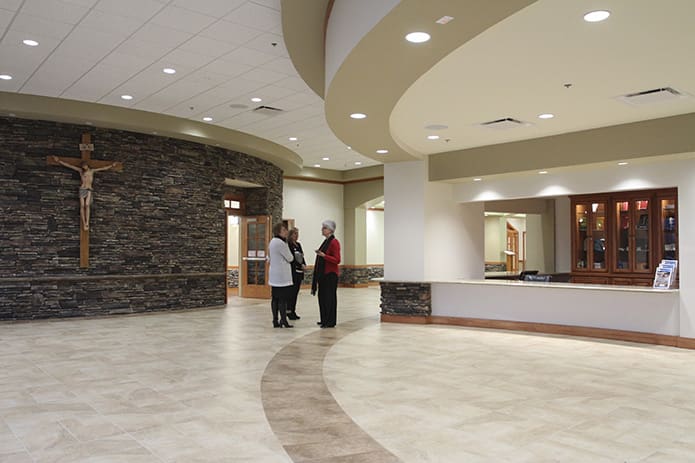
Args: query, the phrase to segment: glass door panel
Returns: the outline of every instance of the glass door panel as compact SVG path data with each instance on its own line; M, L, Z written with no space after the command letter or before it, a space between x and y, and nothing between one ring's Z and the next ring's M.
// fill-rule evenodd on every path
M660 201L661 223L663 240L662 259L666 259L673 260L678 258L677 249L677 234L676 203L675 199L663 199Z
M589 218L587 205L581 204L577 204L575 208L575 225L576 236L574 254L574 266L578 269L584 269L587 267L588 259L588 250L587 241L589 241L588 233L589 229Z
M591 232L592 252L592 264L591 268L594 270L606 270L606 232L605 228L606 220L606 210L605 203L591 203L592 219L592 228Z
M615 271L630 271L630 233L631 227L630 206L630 202L625 201L615 203L616 222L615 220L617 231L615 257Z
M650 271L650 250L650 225L651 223L649 211L649 200L638 200L634 201L635 221L635 233L634 237L635 243L635 266L634 270L639 272Z

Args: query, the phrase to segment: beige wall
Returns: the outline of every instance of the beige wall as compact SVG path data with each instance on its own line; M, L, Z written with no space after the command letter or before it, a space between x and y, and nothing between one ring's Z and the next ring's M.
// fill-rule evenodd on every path
M367 251L366 264L384 264L384 210L367 210L366 217L367 242L366 243Z
M227 267L239 267L239 236L240 228L238 224L232 224L233 217L228 217L227 236Z

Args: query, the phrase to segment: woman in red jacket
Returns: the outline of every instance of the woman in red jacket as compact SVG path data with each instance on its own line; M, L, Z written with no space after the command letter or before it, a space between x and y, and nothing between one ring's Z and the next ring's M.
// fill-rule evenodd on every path
M322 234L325 238L319 249L316 250L317 258L315 263L311 294L315 295L318 288L318 296L320 311L320 321L317 323L323 328L330 328L335 327L337 316L337 287L339 271L339 265L341 260L340 253L340 243L334 236L336 225L333 220L325 220L322 224Z

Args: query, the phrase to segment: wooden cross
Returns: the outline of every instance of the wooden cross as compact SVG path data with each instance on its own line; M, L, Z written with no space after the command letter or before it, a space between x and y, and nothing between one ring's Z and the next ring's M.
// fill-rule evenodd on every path
M48 156L46 162L50 165L61 165L80 172L81 178L84 185L85 180L82 168L83 165L88 165L92 176L94 171L105 170L109 169L120 172L124 169L122 163L116 162L97 160L92 160L90 156L95 147L91 142L91 135L85 132L82 136L82 141L79 146L81 154L81 158L77 158ZM89 204L92 198L91 184L93 177L89 177L89 188L84 193L89 195L84 197L87 210L86 220L83 215L85 212L81 206L80 234L80 268L89 268L89 228L88 224ZM82 191L79 197L83 198Z

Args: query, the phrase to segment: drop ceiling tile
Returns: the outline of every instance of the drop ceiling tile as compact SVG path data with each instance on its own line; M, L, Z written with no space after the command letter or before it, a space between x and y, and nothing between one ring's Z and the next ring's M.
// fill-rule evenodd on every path
M0 74L8 74L12 76L12 80L0 80L0 92L16 92L20 90L22 86L29 77L32 71L19 70L15 69L9 70L2 64L4 62L0 59Z
M198 83L185 81L186 80L180 80L165 88L153 95L167 99L171 102L170 107L189 99L207 90Z
M145 20L125 16L112 13L108 13L97 10L93 10L81 21L80 26L88 27L106 32L116 33L129 36L145 23Z
M281 74L276 72L263 69L259 68L254 68L247 72L242 76L246 79L256 81L267 84L271 84L282 80L287 77L285 74Z
M292 76L297 75L297 72L290 59L289 58L279 57L281 58L276 58L272 61L264 64L259 67Z
M22 0L0 0L0 9L2 9L12 11L18 11L22 3Z
M25 84L22 90L23 93L27 93L50 96L57 96L81 77L86 72L90 69L93 64L92 60L85 60L72 56L63 55L59 53L53 53L41 66Z
M61 97L94 102L99 101L101 98L110 93L121 84L129 79L131 75L128 71L115 67L103 64L99 64L94 68L89 71L62 94Z
M270 102L286 97L295 93L294 90L289 89L272 85L267 85L257 90L253 96L256 96L262 98L264 102ZM249 99L251 96L249 94Z
M256 91L264 86L263 84L256 81L250 81L241 77L237 77L226 82L219 86L219 88L224 89L229 92L230 99L245 95ZM255 105L255 103L249 101L248 103Z
M269 62L277 58L276 56L245 47L239 47L220 57L220 59L228 62L242 64L256 67Z
M120 95L127 94L137 96L137 98L143 99L150 95L154 94L160 91L176 82L176 75L172 76L159 72L155 72L150 68L134 76L127 80L121 82L113 91Z
M218 21L208 27L200 33L201 36L227 43L238 45L244 44L261 35L262 31L227 21Z
M198 35L189 40L178 48L182 50L203 55L212 58L217 58L229 52L235 48L235 45L224 42L220 42L216 40Z
M105 57L100 63L115 67L134 74L146 68L151 64L152 60L148 58L146 58L132 54L124 53L120 51L114 51Z
M51 54L54 49L60 42L60 40L49 36L45 36L40 33L29 36L21 32L9 30L0 44L0 63L8 64L14 68L29 69L32 71L46 58ZM31 47L24 45L21 41L28 38L34 39L39 42L39 46Z
M11 11L7 10L0 9L0 36L2 36L10 23L10 22L15 15L15 13Z
M100 0L98 4L94 7L99 11L103 11L140 19L148 20L164 8L163 4L154 0Z
M79 5L88 8L92 8L99 0L60 0L65 3L69 3Z
M228 77L236 77L249 71L253 68L247 65L235 64L219 60L216 60L201 68L201 72L209 72L224 75Z
M94 62L98 61L118 46L125 39L125 35L104 32L94 29L78 26L64 40L56 50L66 55L74 55Z
M251 111L247 111L222 122L220 125L229 128L237 129L257 121L263 120L270 117L282 117L282 115L270 116L265 115Z
M186 32L150 23L147 23L132 36L133 39L145 42L165 44L171 48L175 48L193 36L193 34Z
M190 33L196 34L210 25L218 19L189 10L172 6L168 6L154 17L151 22L155 24Z
M274 85L289 88L295 90L299 92L305 92L307 93L312 91L303 80L299 77L293 77L291 76L275 83Z
M289 57L288 53L281 35L269 33L264 33L245 44L246 47L276 56Z
M217 18L221 18L241 5L247 0L179 0L175 0L172 5L181 7Z
M35 16L57 22L59 22L76 25L89 10L88 8L80 5L62 2L59 0L26 0L22 6L22 12Z
M147 97L143 100L137 101L133 107L136 109L153 112L160 113L164 111L168 107L173 106L171 105L176 103L167 96L163 95L161 96L154 95Z
M211 62L212 58L202 54L188 51L177 48L162 58L161 62L171 67L184 66L188 68L198 68Z
M226 15L225 20L235 23L240 24L256 29L267 31L281 24L281 16L279 11L260 5L248 2Z
M124 55L131 55L149 60L148 64L151 64L155 60L159 59L172 51L173 46L163 43L146 42L130 38L120 45L115 51Z
M255 4L264 6L278 11L279 13L281 10L281 0L251 0L250 3L254 3Z
M10 30L31 34L39 32L38 33L58 39L62 39L68 35L73 29L73 25L53 21L29 14L21 11L15 18L10 28Z

